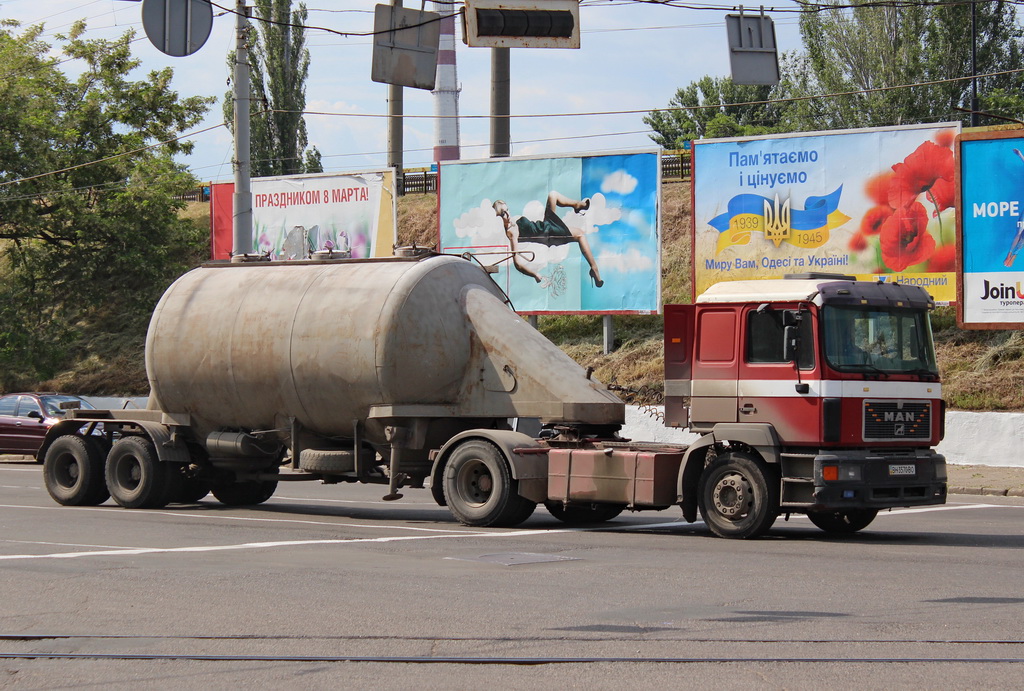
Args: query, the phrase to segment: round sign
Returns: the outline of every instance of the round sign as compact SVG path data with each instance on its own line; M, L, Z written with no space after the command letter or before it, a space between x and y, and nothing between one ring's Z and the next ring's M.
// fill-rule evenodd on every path
M142 11L143 26L147 36L156 48L168 55L178 57L191 55L204 45L212 29L213 14L211 3L207 0L143 0Z

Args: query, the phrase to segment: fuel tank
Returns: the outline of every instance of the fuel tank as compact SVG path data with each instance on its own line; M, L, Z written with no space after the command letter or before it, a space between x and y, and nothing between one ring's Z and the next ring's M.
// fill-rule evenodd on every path
M151 390L150 407L186 420L201 439L214 430L286 430L293 421L323 437L352 437L356 421L399 421L409 419L538 417L547 422L617 425L624 421L624 404L507 306L503 294L480 265L456 256L433 256L422 258L210 264L185 274L169 287L154 311L147 336L146 363ZM382 425L366 425L369 442L384 443Z

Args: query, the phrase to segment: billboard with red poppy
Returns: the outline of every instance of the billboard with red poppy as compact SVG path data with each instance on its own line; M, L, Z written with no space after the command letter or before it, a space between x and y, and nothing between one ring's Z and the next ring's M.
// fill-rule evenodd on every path
M964 132L956 141L961 213L958 226L962 260L961 294L958 299L958 320L965 328L1024 329L1024 192L1024 131L1018 130Z
M728 280L777 278L786 274L816 271L848 274L871 280L881 279L921 285L941 304L956 301L955 260L956 219L953 146L959 123L696 141L693 148L694 295L700 294L712 284Z

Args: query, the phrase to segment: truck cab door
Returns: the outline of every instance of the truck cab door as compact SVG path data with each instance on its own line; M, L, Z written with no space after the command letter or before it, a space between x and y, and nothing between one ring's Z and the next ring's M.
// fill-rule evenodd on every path
M712 426L717 423L737 422L738 416L738 323L739 307L724 305L698 305L696 310L691 405L690 417L694 428L698 429Z
M794 330L799 333L796 361L790 360L785 347L786 324L784 318L787 308L779 306L764 308L753 305L745 309L742 319L742 352L740 356L738 383L738 410L740 423L770 423L785 443L807 444L820 442L821 399L820 370L817 365L812 312L806 310Z

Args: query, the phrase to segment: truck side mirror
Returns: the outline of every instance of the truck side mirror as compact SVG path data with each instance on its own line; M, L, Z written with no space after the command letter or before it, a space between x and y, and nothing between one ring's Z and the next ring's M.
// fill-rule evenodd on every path
M797 360L799 348L799 327L795 325L786 325L783 330L783 356L786 361L792 362Z

